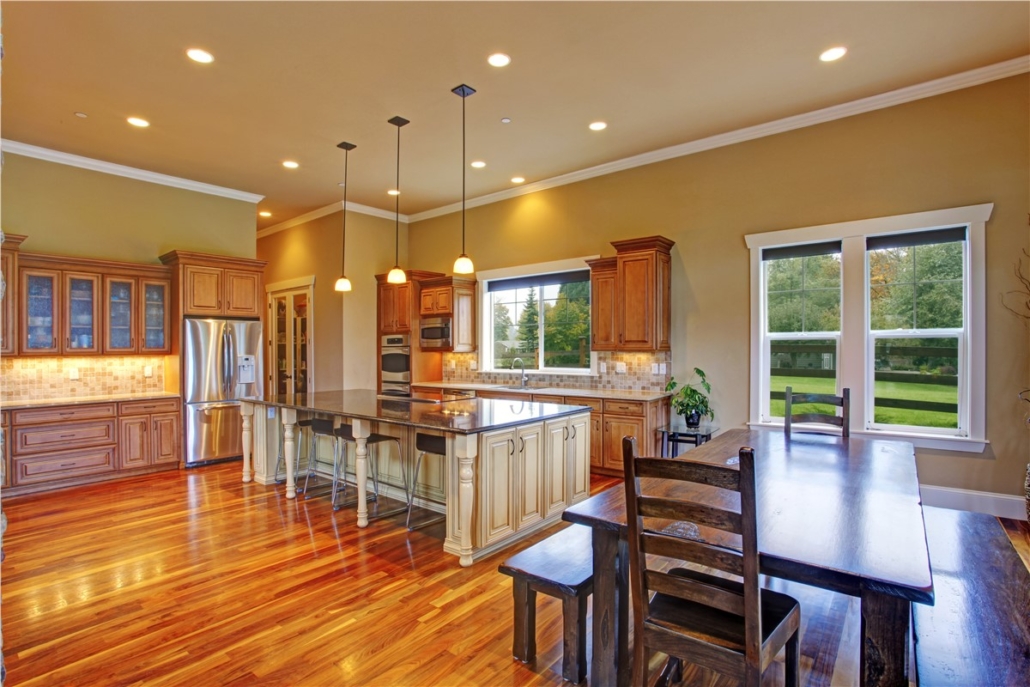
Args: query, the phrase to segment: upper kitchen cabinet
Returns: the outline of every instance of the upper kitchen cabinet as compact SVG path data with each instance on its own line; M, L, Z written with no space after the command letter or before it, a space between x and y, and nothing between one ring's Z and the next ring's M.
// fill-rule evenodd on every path
M211 255L181 251L173 251L160 256L162 262L173 267L173 288L178 294L178 312L185 316L261 318L262 288L264 261Z
M441 318L450 318L451 347L437 349L442 351L471 352L476 350L476 325L475 290L476 280L457 277L441 277L422 280L419 284L421 290L419 314L422 319Z
M441 273L413 270L406 271L407 281L401 284L388 283L386 274L375 275L378 285L378 325L380 334L411 333L412 324L419 311L414 308L420 304L421 286L422 281L445 276Z
M670 350L671 306L671 261L670 250L675 242L660 236L612 242L617 252L616 257L587 261L591 268L592 302L592 350L649 352Z
M59 271L26 268L20 270L20 291L22 295L20 328L21 334L20 350L23 355L52 355L60 353L60 302L61 279Z
M101 343L99 335L101 275L66 271L63 274L63 289L64 297L62 313L64 344L63 351L65 355L76 354L86 354L93 355L101 353Z
M2 273L3 287L0 291L0 346L0 355L14 355L17 351L17 325L19 297L18 256L20 245L27 237L19 235L6 234L0 248L0 273Z

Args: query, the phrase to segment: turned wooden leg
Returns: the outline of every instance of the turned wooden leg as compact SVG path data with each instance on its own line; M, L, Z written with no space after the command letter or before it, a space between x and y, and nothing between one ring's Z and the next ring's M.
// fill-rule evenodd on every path
M357 506L357 527L363 528L368 526L367 487L368 453L367 446L367 439L370 433L370 425L368 421L355 419L353 423L353 434L356 440L356 476Z
M286 475L286 497L290 499L296 498L296 486L294 465L298 448L295 439L296 417L296 409L284 408L281 411L281 419L283 430L284 455Z
M527 663L533 661L536 655L535 630L536 592L530 588L528 583L525 579L513 578L514 622L513 654L516 659Z
M240 407L242 418L242 482L251 482L252 477L251 456L252 442L253 433L252 433L254 410L254 405L246 402L241 402Z
M459 562L462 567L468 567L472 565L472 516L474 504L474 461L477 454L477 445L478 441L476 436L458 435L454 441L455 454L459 462L459 488L458 492L459 506L460 545Z

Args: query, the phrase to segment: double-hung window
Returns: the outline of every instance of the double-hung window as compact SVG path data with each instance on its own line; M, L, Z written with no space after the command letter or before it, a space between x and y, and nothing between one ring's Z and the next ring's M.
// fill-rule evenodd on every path
M851 433L902 436L921 446L977 451L983 449L985 345L984 322L984 229L993 205L968 207L750 235L746 239L752 254L752 425L782 424L785 391L840 394L843 388L851 389Z
M521 274L504 278L489 278L489 274L480 272L482 337L481 358L484 371L511 369L518 357L526 369L559 374L588 372L593 368L590 348L590 273L579 260L576 269Z

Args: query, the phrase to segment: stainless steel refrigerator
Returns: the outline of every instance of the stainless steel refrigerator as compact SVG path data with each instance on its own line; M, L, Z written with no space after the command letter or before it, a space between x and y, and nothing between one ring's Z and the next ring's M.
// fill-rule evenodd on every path
M242 421L239 410L239 398L261 398L263 394L263 367L262 326L260 321L186 318L184 322L183 370L186 437L186 465L190 466L209 461L242 456Z

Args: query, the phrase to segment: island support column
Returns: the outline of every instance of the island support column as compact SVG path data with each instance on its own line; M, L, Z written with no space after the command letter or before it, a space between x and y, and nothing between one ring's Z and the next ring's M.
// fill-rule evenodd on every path
M459 463L459 511L460 543L459 562L462 567L468 567L472 565L472 517L474 502L474 463L477 453L479 435L456 435L454 441L454 451Z
M286 497L290 499L296 498L296 487L294 467L297 453L297 448L295 436L297 410L285 407L280 409L283 432L283 448L286 476Z
M357 525L360 529L368 526L367 489L367 439L370 433L370 424L367 420L353 419L353 435L356 441L356 470L355 468L357 487Z
M253 427L254 405L245 401L241 401L240 406L240 410L242 417L242 481L245 483L252 481L252 467L251 458L253 438Z

